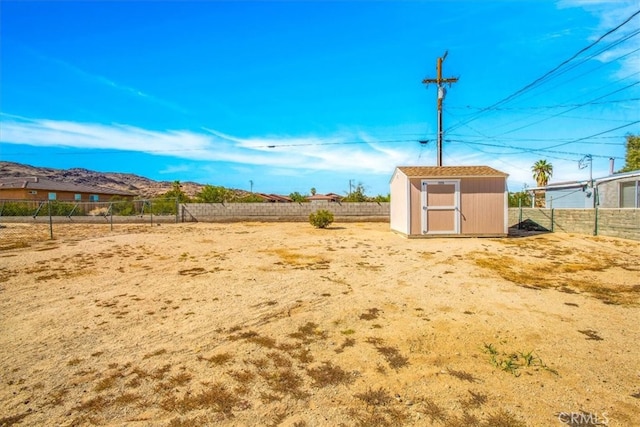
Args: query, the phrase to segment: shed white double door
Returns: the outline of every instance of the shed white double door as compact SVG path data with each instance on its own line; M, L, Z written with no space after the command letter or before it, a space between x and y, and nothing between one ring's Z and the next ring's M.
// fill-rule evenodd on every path
M422 218L421 222L422 226L423 234L460 234L460 180L422 180L421 202L422 204Z

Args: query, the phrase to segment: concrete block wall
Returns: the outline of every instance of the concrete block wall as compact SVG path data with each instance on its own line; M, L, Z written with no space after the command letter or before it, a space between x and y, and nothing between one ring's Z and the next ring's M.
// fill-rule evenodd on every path
M571 233L575 233L593 235L596 227L596 221L595 209L553 209L553 231Z
M389 203L366 202L356 203L315 202L311 203L210 203L182 204L180 208L182 221L223 222L245 221L249 220L258 221L308 221L309 214L323 208L333 213L335 221L389 221L390 210Z
M550 231L608 236L636 240L640 240L640 209L621 209L609 208L589 209L551 209L529 208L509 208L509 227L517 226L520 221L531 221Z
M602 235L636 240L640 241L640 209L618 209L613 208L609 209L598 209L598 235Z
M535 208L522 208L521 210L518 208L510 208L508 212L509 218L509 227L512 227L521 222L531 221L545 229L551 231L552 227L551 218L551 209Z

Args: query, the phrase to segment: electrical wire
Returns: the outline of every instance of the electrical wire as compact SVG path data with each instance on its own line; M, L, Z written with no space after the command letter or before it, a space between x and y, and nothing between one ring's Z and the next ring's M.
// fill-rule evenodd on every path
M551 148L555 148L566 145L583 141L587 139L605 134L640 123L640 119L636 121L632 122L612 129L594 134L589 136L562 143L546 147L541 150L546 150Z
M509 111L532 110L547 110L559 108L578 107L586 106L591 105L599 105L608 104L629 102L634 101L639 101L640 98L629 98L623 99L595 102L587 102L579 104L561 104L550 106L542 106L520 107L512 107L496 108L495 111ZM462 107L452 106L448 106L449 109L473 109L480 110L484 107L476 107L468 106ZM639 72L634 74L640 74Z
M640 14L640 10L638 10L620 24L606 32L593 42L580 50L573 55L556 66L552 69L525 86L497 102L483 109L464 122L455 124L447 130L447 132L456 129L469 123L477 119L480 115L510 101L528 91L541 84L565 65L572 61L580 55L593 47L609 35L613 33L625 25L635 17Z
M559 116L587 105L588 104L579 104L579 105L572 107L545 118L539 120L516 128L502 133L495 136L501 136L518 131L551 119ZM606 94L593 99L587 102L593 102L622 91L630 88L639 84L640 84L640 81L636 82Z
M511 149L518 150L517 152L505 153L492 153L494 154L507 155L516 154L520 154L524 152L537 152L557 154L576 156L580 156L583 157L587 155L592 155L590 156L600 158L604 158L625 159L621 157L600 155L585 153L579 153L562 151L552 150L545 148L527 148L505 145L486 143L476 142L472 142L461 140L447 139L446 142L454 142L485 146Z

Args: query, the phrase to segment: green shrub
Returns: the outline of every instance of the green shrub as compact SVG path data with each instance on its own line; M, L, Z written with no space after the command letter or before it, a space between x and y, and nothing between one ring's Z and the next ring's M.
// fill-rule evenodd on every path
M0 216L30 216L34 214L37 208L38 204L37 202L29 203L31 202L3 202L0 206Z
M334 220L333 213L327 210L320 209L315 212L309 215L309 222L317 228L325 228L329 226Z

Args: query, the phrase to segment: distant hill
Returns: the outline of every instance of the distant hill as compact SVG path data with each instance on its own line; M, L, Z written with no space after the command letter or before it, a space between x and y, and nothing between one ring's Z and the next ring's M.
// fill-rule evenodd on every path
M133 174L108 172L102 173L81 168L61 169L38 167L12 162L0 161L0 177L29 176L38 176L47 178L55 181L66 182L102 187L131 192L143 198L151 198L163 194L172 189L173 181L157 181ZM181 181L182 189L191 198L205 186L198 183Z

